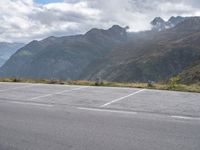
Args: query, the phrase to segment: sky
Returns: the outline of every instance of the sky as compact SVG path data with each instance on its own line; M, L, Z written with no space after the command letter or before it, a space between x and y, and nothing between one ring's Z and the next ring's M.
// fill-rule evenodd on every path
M123 27L128 26L130 27L129 32L136 32L151 29L150 21L159 16L166 20L173 16L200 16L200 4L199 0L0 0L0 42L22 42L26 43L32 40L39 40L51 36L64 36L78 34L82 34L95 27L106 29L115 24L119 25Z
M59 2L64 2L64 0L34 0L34 2L42 4L54 3Z

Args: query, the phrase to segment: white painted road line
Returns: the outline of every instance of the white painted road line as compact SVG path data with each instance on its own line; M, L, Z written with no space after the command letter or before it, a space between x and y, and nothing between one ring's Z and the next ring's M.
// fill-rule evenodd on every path
M170 117L178 119L191 120L200 120L200 118L195 117L183 116L172 116Z
M99 107L105 107L111 104L122 100L126 98L137 94L145 90L146 89L142 89L142 90L137 91L130 94L116 99L102 105Z
M31 102L27 102L13 101L7 101L7 103L11 103L23 105L27 105L38 106L49 107L53 107L54 105L49 104L37 103Z
M4 89L5 90L0 90L0 92L3 92L12 90L21 89L34 86L35 85L27 85L29 86L24 86L12 88Z
M138 113L136 112L127 111L117 110L111 110L107 109L95 108L91 108L81 107L77 107L77 109L91 111L105 112L113 113L117 113L130 114L134 114L134 115Z
M88 111L104 112L107 113L116 113L127 114L131 114L136 115L141 114L139 115L143 114L143 115L147 113L142 113L134 111L118 110L109 109L97 108L80 107L78 107L76 108L76 109ZM200 118L195 117L181 116L174 116L176 115L172 116L160 114L158 114L156 115L163 116L169 118L173 118L183 120L196 120L200 121Z
M69 90L66 90L58 92L52 94L48 94L40 96L35 97L28 100L34 100L38 99L52 96L61 94L67 92L78 90L85 88L87 88L86 85L85 87L81 87Z

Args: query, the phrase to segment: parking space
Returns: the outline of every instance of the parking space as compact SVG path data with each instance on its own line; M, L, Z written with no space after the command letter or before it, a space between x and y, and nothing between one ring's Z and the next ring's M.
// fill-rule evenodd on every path
M15 84L11 83L4 82L2 83L1 81L0 86L0 92L8 91L12 89L21 88L25 87L32 86L32 84L20 83L13 83Z
M113 105L108 106L108 108L126 109L130 110L146 112L158 113L171 114L177 114L193 116L200 116L200 94L198 93L177 92L171 91L150 90L145 90L141 93L133 96L134 97L129 97L122 101L117 102L112 104Z
M106 87L108 88L100 87L87 87L76 90L75 90L68 92L64 92L61 94L54 95L47 97L39 99L38 100L43 102L48 101L54 102L56 104L61 104L77 106L94 107L98 107L104 104L120 97L122 97L138 90L139 89L112 88Z
M109 109L118 109L126 111L132 111L152 113L163 114L178 115L193 116L200 117L200 93L193 93L177 92L169 91L151 90L145 89L125 88L103 87L82 86L62 85L36 84L9 83L0 83L0 101L36 102L36 103L58 105L64 105L90 108Z
M69 91L78 87L80 86L76 86L60 85L56 85L50 86L46 84L16 84L16 85L12 83L6 83L8 84L1 83L0 86L2 89L0 92L0 99L16 100L25 101L30 101L35 99L33 98L42 97L45 95L48 95L53 94L51 95L58 93L62 91ZM13 84L13 88L12 86Z

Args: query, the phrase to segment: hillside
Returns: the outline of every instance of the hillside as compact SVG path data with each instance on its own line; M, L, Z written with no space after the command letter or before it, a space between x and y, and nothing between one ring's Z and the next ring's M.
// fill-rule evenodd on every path
M190 65L192 66L188 66L185 70L182 70L184 71L180 73L181 81L183 83L187 83L185 84L192 83L199 83L200 81L200 61L196 62L197 63Z
M200 60L200 31L199 24L200 18L189 18L172 28L168 29L158 32L151 31L151 32L142 33L138 33L140 36L119 47L113 49L111 53L105 58L97 63L90 74L83 76L89 79L94 79L100 77L105 80L114 81L124 82L137 81L145 82L149 80L156 81L166 80L172 76L177 75L181 72L186 68L198 60ZM140 35L144 33L144 37ZM190 23L193 22L193 24ZM187 25L190 24L190 26Z
M0 73L1 77L18 77L33 78L64 79L78 79L80 74L81 74L86 66L91 63L95 60L103 57L114 47L125 41L126 41L127 37L126 33L126 29L116 25L107 30L99 29L92 29L83 35L79 35L62 37L50 37L41 41L33 41L17 51L6 63L1 69Z
M154 25L150 31L139 32L137 33L126 32L126 29L116 25L107 30L99 29L92 29L83 35L78 35L62 37L50 37L40 41L33 41L17 51L6 63L0 70L0 77L17 77L41 79L66 79L75 80L80 79L95 80L99 78L110 81L127 82L134 82L138 81L143 82L150 81L161 81L166 80L173 76L181 74L182 82L198 82L199 78L187 78L187 75L194 76L198 75L198 68L200 60L200 25L200 17L172 17L166 22L161 19L163 18L156 18L152 21ZM159 24L155 22L159 22L170 26L160 28L159 30L154 30Z

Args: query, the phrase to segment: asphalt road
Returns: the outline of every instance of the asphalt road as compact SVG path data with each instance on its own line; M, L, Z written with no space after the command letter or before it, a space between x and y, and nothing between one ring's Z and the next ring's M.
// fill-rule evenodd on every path
M200 150L200 94L196 93L173 92L165 91L141 89L121 88L92 87L80 86L53 85L35 84L9 83L0 83L0 150Z

